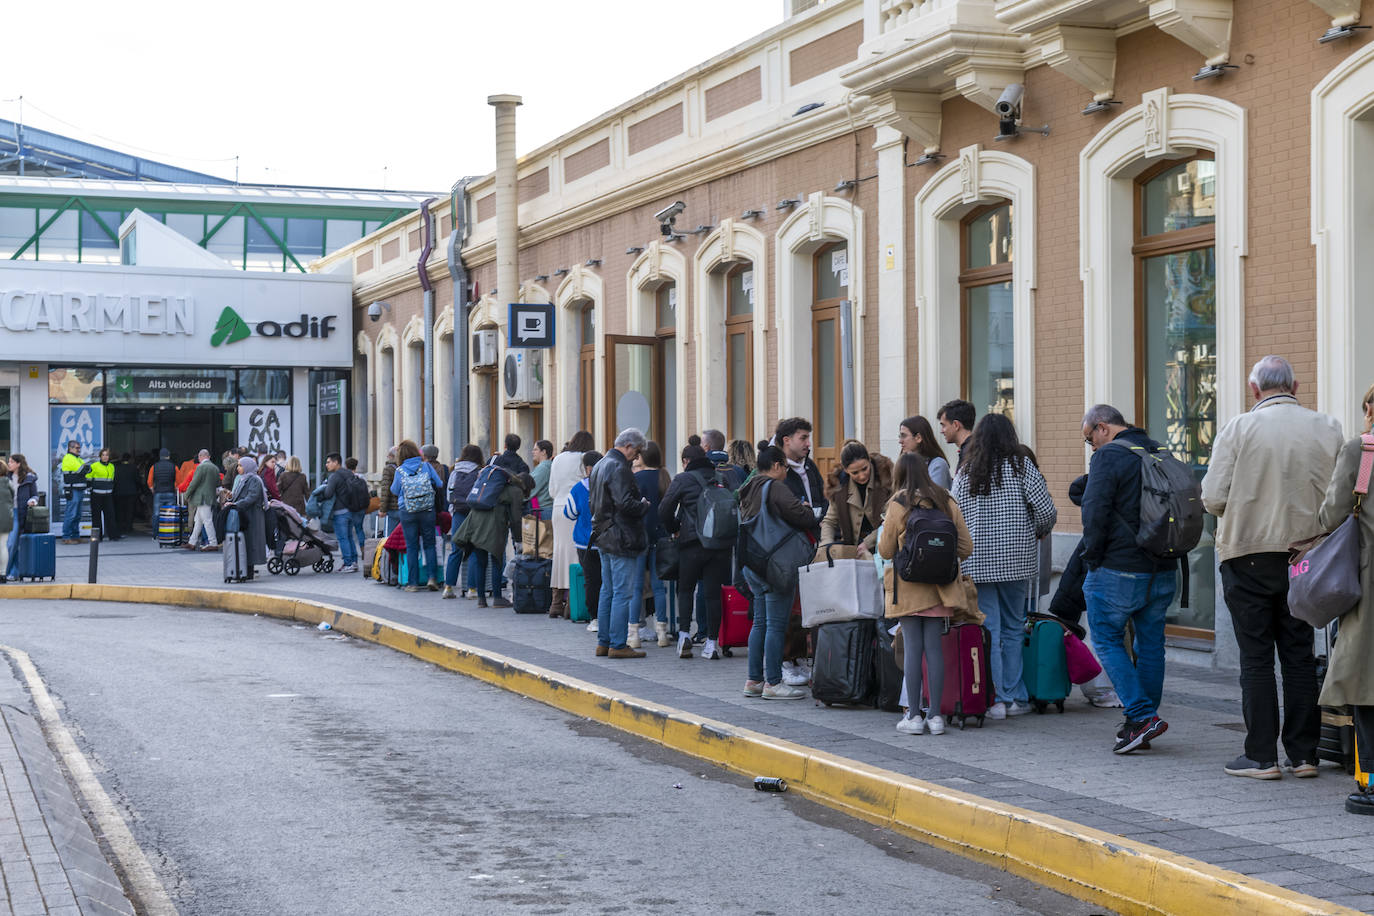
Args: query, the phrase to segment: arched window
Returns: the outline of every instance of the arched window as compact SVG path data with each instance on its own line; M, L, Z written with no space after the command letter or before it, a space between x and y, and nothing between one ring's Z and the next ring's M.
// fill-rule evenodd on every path
M847 242L824 244L813 256L813 300L811 306L813 354L813 383L812 441L814 457L823 473L828 473L838 459L839 451L845 437L846 423L842 374L844 365L840 315L842 302L849 296L849 271Z
M674 457L678 451L678 432L677 428L678 376L676 337L679 296L676 283L670 281L660 284L654 292L655 312L655 334L658 352L656 362L659 375L657 390L659 396L654 415L661 419L658 433L668 466L672 468Z
M1136 418L1178 458L1193 467L1199 478L1205 473L1217 427L1217 315L1215 240L1217 163L1208 155L1165 162L1148 169L1136 181L1135 232L1136 325L1137 373ZM1167 619L1176 635L1211 638L1214 627L1215 588L1212 522L1202 542L1190 557L1190 608L1173 608Z
M726 355L727 439L749 439L754 428L753 397L753 324L756 277L752 262L745 261L730 266L725 274L726 298Z
M579 336L580 343L579 358L579 397L580 409L578 429L591 431L595 435L594 423L595 419L596 332L594 303L589 301L580 310Z
M961 300L962 396L973 404L978 414L1000 413L1015 421L1012 205L1004 201L974 210L962 222L959 283Z

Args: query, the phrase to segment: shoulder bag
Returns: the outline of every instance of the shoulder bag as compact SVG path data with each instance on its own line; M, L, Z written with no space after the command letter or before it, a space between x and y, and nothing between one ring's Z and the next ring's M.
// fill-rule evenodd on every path
M1368 492L1374 461L1374 435L1366 434L1362 437L1362 453L1354 488L1355 502L1350 515L1331 533L1290 544L1288 605L1291 615L1315 627L1323 627L1354 608L1361 599L1360 566L1362 543L1359 519L1363 498Z

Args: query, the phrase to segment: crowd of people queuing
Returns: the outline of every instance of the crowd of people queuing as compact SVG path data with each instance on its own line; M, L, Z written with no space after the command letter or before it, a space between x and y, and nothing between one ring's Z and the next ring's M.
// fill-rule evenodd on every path
M803 534L813 546L844 545L859 559L894 560L904 547L912 515L936 513L953 523L959 575L953 582L901 581L889 561L883 573L884 622L900 632L906 697L940 696L947 676L941 642L952 618L976 615L991 635L992 720L1021 716L1032 710L1022 669L1027 618L1041 607L1042 560L1060 512L1035 459L1008 418L953 399L936 412L936 426L919 414L901 421L895 460L849 440L825 477L811 456L811 425L804 417L782 419L769 439L752 444L707 428L671 457L638 429L622 429L602 453L590 432L578 431L559 449L545 439L533 443L527 464L519 435L508 435L495 455L466 444L451 468L439 461L439 448L403 440L388 453L374 496L353 458L326 457L327 478L311 487L298 458L234 448L215 462L207 451L178 468L164 449L147 469L146 486L154 508L183 499L192 523L187 549L218 550L227 511L238 512L253 565L278 546L274 507L332 527L347 574L366 564L364 523L372 512L375 537L402 537L410 591L441 591L444 599L475 595L479 607L510 607L505 571L508 555L523 549L522 523L531 516L552 530L551 618L570 618L574 597L586 603L597 657L644 658L646 644L671 650L680 658L720 659L723 588L733 587L751 602L744 695L773 700L802 699L811 676L807 635L795 613L797 577L768 575L739 557L736 531L711 528L723 493L736 509L739 531L763 520ZM1344 438L1338 421L1300 405L1292 366L1280 355L1257 361L1248 380L1255 405L1219 430L1201 484L1201 502L1218 521L1216 542L1224 595L1240 651L1244 752L1223 767L1227 774L1262 779L1316 776L1321 705L1352 707L1363 772L1374 768L1374 676L1365 659L1374 640L1374 517L1361 515L1363 600L1341 618L1324 679L1319 685L1313 628L1288 613L1289 545L1332 530L1358 508L1361 455L1374 449L1374 437ZM1046 610L1076 628L1085 617L1092 646L1111 684L1097 705L1123 706L1124 720L1109 744L1117 755L1146 750L1164 734L1165 618L1179 591L1181 564L1142 545L1142 464L1168 450L1110 404L1088 409L1080 429L1092 458L1065 495L1081 510L1081 535ZM126 528L129 473L105 451L85 461L75 441L59 467L69 495L62 538L73 540L83 498L105 536L118 539ZM36 497L36 476L19 453L0 468L0 570L14 576L15 540ZM906 734L945 733L940 711L912 699L895 727ZM1374 813L1374 795L1360 789L1349 805ZM1373 386L1363 397L1366 435L1374 424ZM1275 681L1274 654L1282 672L1282 703ZM669 561L674 580L658 575Z

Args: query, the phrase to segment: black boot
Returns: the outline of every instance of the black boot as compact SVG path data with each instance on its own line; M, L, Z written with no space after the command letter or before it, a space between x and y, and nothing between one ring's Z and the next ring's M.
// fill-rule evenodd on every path
M1374 815L1374 794L1368 786L1349 795L1345 802L1345 809L1347 813L1362 815Z

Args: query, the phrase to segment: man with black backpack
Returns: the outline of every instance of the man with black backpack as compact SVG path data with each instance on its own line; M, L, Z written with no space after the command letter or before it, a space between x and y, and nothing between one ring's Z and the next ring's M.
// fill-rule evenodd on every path
M701 446L687 445L682 452L684 471L672 480L659 505L660 524L668 533L676 536L679 554L678 589L679 658L692 658L691 620L698 583L702 585L705 618L700 624L707 637L702 652L703 659L720 659L721 652L717 645L721 619L722 586L730 583L732 552L739 532L739 507L734 493Z
M1157 469L1165 464L1172 473L1180 463L1140 428L1129 425L1118 409L1102 403L1091 408L1082 421L1082 435L1094 452L1082 503L1084 586L1088 620L1094 647L1123 703L1126 720L1112 749L1120 755L1146 748L1169 728L1158 715L1165 669L1164 617L1177 591L1178 549L1185 555L1201 532L1200 488L1190 474L1181 475L1192 481L1190 492L1180 476L1163 485ZM1134 623L1136 660L1133 664L1123 643L1126 623ZM1171 513L1187 530L1161 523L1161 506L1178 510ZM1154 489L1151 501L1142 501L1142 475L1149 474Z
M341 550L343 565L339 571L343 573L354 573L358 571L356 545L352 530L354 506L360 503L363 510L369 502L365 481L346 468L340 453L332 452L326 456L325 466L329 476L324 486L317 491L323 503L333 500L332 525Z

